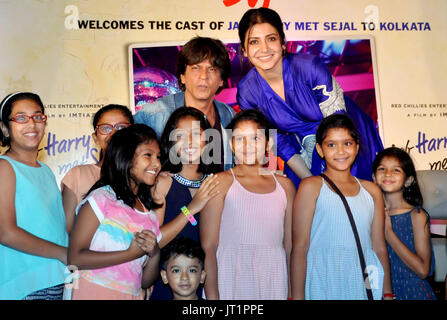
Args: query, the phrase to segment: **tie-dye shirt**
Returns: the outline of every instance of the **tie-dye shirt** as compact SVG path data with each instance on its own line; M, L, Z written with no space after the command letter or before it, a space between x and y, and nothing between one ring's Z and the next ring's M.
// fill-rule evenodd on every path
M116 200L116 194L110 186L104 186L93 191L79 205L78 210L87 200L100 223L92 239L89 250L105 252L124 250L128 249L132 241L135 232L139 232L144 229L152 231L157 237L157 241L161 241L161 234L159 228L159 223L157 217L153 211L145 212L141 212L130 207L121 200ZM140 258L121 264L103 268L91 270L81 270L80 275L86 280L105 287L137 296L140 292L143 267L147 256L145 255Z

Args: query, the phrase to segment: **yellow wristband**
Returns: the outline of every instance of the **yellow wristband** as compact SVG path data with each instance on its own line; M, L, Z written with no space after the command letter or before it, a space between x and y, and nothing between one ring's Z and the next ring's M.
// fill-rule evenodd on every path
M190 212L188 208L185 206L184 205L181 209L181 210L186 217L187 217L189 221L193 226L197 225L197 221L196 220Z

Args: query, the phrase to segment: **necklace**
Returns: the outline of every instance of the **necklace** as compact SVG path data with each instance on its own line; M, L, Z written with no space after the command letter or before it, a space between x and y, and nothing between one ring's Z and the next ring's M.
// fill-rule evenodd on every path
M208 174L204 174L202 178L199 180L190 180L178 174L174 174L173 178L178 182L181 184L190 188L200 188L202 182L209 176Z

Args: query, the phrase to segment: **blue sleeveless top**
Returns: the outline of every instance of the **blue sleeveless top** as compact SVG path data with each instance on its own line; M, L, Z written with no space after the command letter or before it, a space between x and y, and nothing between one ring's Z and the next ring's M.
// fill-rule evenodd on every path
M323 179L319 196L317 200L311 228L310 244L307 256L307 268L305 290L306 300L366 300L367 296L354 234L345 208L338 194L331 190ZM370 279L374 300L380 300L382 295L384 271L380 261L373 248L371 237L371 226L374 216L374 201L372 197L357 179L360 189L359 193L354 196L345 196L352 213L360 240Z
M389 244L387 242L387 247L389 256L391 277L393 290L397 300L436 300L436 296L428 281L424 279L420 279L401 259ZM411 218L411 213L419 208L414 208L408 212L401 214L390 216L393 231L407 248L414 253L416 253L414 238L413 226ZM432 246L430 243L431 249L431 265L429 275L433 275L435 261ZM421 208L419 214L426 214L427 218L429 219L427 212Z
M5 156L0 156L0 159L6 159L11 165L16 175L15 208L17 226L38 237L65 247L68 247L68 236L65 228L66 224L61 194L56 183L55 177L49 167L39 161L40 167L31 167ZM64 279L70 274L64 275L65 266L57 260L28 254L5 246L0 243L0 301L5 299L12 300L21 299L33 292L64 283Z

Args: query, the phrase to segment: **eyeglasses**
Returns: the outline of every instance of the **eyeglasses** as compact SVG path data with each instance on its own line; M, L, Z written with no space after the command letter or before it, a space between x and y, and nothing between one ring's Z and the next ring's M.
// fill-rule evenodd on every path
M117 131L126 128L130 126L130 123L124 122L126 123L118 123L113 125L109 124L105 124L97 125L96 128L99 132L100 133L104 135L108 135L112 133L114 130Z
M37 114L30 116L29 116L25 114L19 114L9 119L9 121L13 121L17 123L23 124L28 123L30 119L34 119L32 120L36 123L45 123L47 120L47 116L43 114Z

